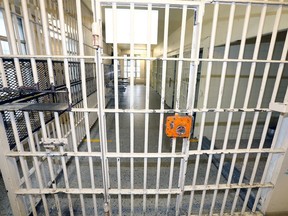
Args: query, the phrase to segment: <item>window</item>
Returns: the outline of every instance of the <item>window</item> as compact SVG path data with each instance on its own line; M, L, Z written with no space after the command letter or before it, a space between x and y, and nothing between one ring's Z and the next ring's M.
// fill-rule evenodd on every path
M0 43L2 50L3 54L10 54L10 49L8 41L6 28L3 11L1 9L0 12L0 27L1 25L0 32ZM18 34L18 35L16 34L17 38L19 35L18 41L20 41L20 44L18 44L19 48L19 53L24 55L27 54L26 44L24 31L23 27L22 18L17 16L17 23L15 24L15 28L17 28Z
M133 61L125 59L124 62L124 77L126 78L130 78L131 76L131 62ZM140 60L136 60L134 61L135 63L134 67L135 65L134 77L136 78L140 78ZM127 57L127 55L124 55L124 57Z
M17 24L19 36L20 44L20 53L24 55L27 54L26 43L24 33L22 19L19 17L17 17Z
M1 25L0 32L0 43L2 50L3 54L10 54L10 50L8 42L6 29L5 27L5 23L4 19L3 12L4 11L0 10L0 27Z

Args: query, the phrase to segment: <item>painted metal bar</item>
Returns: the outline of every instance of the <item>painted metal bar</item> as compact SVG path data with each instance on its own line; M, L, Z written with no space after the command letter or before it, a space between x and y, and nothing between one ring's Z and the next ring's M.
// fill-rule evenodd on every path
M57 0L58 4L58 8L60 27L61 31L62 53L66 56L68 55L67 52L66 36L65 27L65 21L63 7L63 3L61 0ZM64 68L65 82L67 89L68 93L69 103L72 103L71 88L70 80L69 75L69 70L68 59L66 58L64 58Z
M174 164L175 158L173 157L171 157L170 168L169 175L169 179L168 190L171 191L172 191L173 176L174 170ZM171 197L172 193L168 193L167 197L166 214L167 215L169 214L171 199ZM176 146L176 138L172 139L171 138L172 146L171 154L175 154Z
M251 9L251 5L247 5L245 15L243 29L242 34L240 48L238 58L241 59L243 58L245 44L250 14ZM241 69L241 63L239 63L237 64L236 73L232 94L232 98L230 104L230 108L233 108L235 104L235 99L237 92L238 88L239 80ZM228 119L226 128L224 140L223 145L223 147L224 151L227 147L227 143L228 143L230 129L232 120L233 114L231 111L228 115ZM224 155L221 155L220 162L218 170L217 179L217 181L219 181L221 176L224 160L225 159Z
M280 83L282 76L285 64L286 63L280 63L278 69L276 78L274 86L273 91L271 98L271 102L276 102L276 98L280 84ZM285 41L281 58L281 60L285 60L286 56L287 56L288 48L288 30L286 33L286 37Z
M271 102L274 102L277 94L281 78L283 71L284 65L282 64L281 63L278 67L277 75L274 86L273 92L271 98ZM255 161L255 163L252 174L251 179L252 180L254 180L256 173L255 175L259 162L261 154L257 154ZM286 37L284 46L281 57L281 60L286 59L287 51L288 38L286 32ZM258 203L259 198L259 194L261 194L261 189L259 189L257 193L255 201L253 207L252 211L255 211ZM269 158L271 158L270 154L269 154L261 181L263 181L263 178L265 174L265 170L270 161L269 162ZM245 203L247 203L247 197L249 197L250 196L251 190L248 190L246 197ZM271 118L271 115L267 115L267 117L266 121L269 122ZM279 11L279 10L283 10L279 7L277 11L277 15ZM282 118L280 115L279 119L279 123L282 119ZM266 134L264 129L263 131L263 135ZM244 207L243 205L242 211L245 211ZM272 55L270 55L270 60L272 57ZM275 22L277 22L276 19L278 18L275 18ZM271 148L272 150L273 142L272 144ZM265 127L266 131L268 130Z
M55 183L56 178L53 167L53 163L51 159L51 157L47 157L48 167L53 189L57 189L57 188L56 181ZM44 116L43 112L39 112L40 121L42 134L42 137L44 140L47 139L47 133L45 125ZM54 197L57 210L59 216L63 215L62 214L60 202L59 200L59 196L56 194L55 193ZM40 150L36 151L39 152ZM48 149L47 152L49 152Z
M28 112L24 112L24 116L26 124L28 135L29 139L28 140L30 150L32 153L36 153L35 144L33 136L31 124L29 114ZM33 160L35 169L38 183L39 189L42 190L44 189L43 179L42 178L39 163L38 159L35 155L33 158ZM49 212L47 200L45 195L41 195L41 198L43 203L45 214L47 216L51 215L49 213Z
M65 189L68 190L70 189L69 183L69 179L67 169L64 151L64 147L63 146L59 146L59 153L62 154L61 159L61 161L63 172L65 187ZM58 139L60 139L62 138L60 126L59 114L56 112L54 113L55 121L56 131ZM72 216L74 215L72 199L70 194L67 194L68 203L70 215Z
M72 112L69 112L70 121L71 123L71 127L72 143L74 152L78 153L77 142L75 127L75 124L74 117ZM77 179L78 187L81 191L82 187L82 182L80 166L79 157L76 156L75 159L75 163L76 167ZM86 215L85 205L84 198L83 194L80 194L80 198L82 214L85 215Z
M17 129L16 121L15 116L13 112L9 112L10 120L11 120L11 124L14 136L17 149L19 153L24 151L23 145L21 143L19 137L19 133ZM24 179L25 185L26 185L26 189L32 189L32 185L30 177L28 176L29 170L27 163L27 161L25 157L20 156L19 158L22 171ZM28 196L29 199L31 210L34 215L37 215L37 213L36 209L34 205L35 201L35 198L31 195ZM21 202L17 202L17 206L18 204L20 207L20 212L21 211L23 211L23 209L21 210L22 206L21 208ZM16 210L15 207L11 210L14 212ZM2 113L1 116L1 121L3 121L2 118ZM27 209L28 209L27 205L26 208ZM16 166L15 169L17 166L16 164Z
M97 93L98 109L99 132L100 140L101 158L102 174L104 189L104 212L109 215L110 208L109 187L110 189L109 182L109 172L108 168L107 147L107 140L106 133L107 135L106 126L106 116L104 110L105 106L105 102L104 79L104 71L102 63L102 49L98 48L95 52L95 60L97 76ZM97 22L102 27L102 22L101 7L99 2L91 0L92 7L93 11L93 20Z
M195 155L224 154L230 154L259 153L263 154L264 153L281 154L285 153L285 149L281 148L273 149L272 151L270 148L256 149L258 148L253 148L249 150L245 149L228 149L222 150L224 149L206 150L191 150L189 151L189 155ZM16 157L25 156L23 157L32 156L36 156L41 157L46 156L55 157L60 156L58 157L65 156L71 156L76 157L74 156L83 157L88 157L89 155L92 157L101 157L101 152L79 152L75 153L75 152L64 151L62 152L39 152L35 153L27 152L11 152L7 153L7 157ZM118 153L120 154L113 152L108 152L107 155L108 158L118 158L116 157L125 158L131 158L129 157L136 158L144 158L146 154L149 159L150 158L178 158L185 157L185 154L179 153L166 153L162 152L160 156L158 153L149 153L147 154L141 153L133 154L135 153L124 152Z
M262 34L267 8L268 7L264 5L261 12L260 21L258 26L258 30L255 45L253 56L253 60L257 59L261 40ZM248 80L247 91L245 96L244 107L247 107L249 100L251 90L253 82L253 78L255 73L256 63L252 63L250 71L249 79ZM240 141L243 128L246 114L242 114L241 117L238 133L235 146L235 149L239 150ZM231 169L229 173L228 180L227 179L228 184L231 183L233 172L235 165L237 157L237 155L233 155L233 156L231 164ZM225 190L225 193L223 203L221 209L221 214L223 214L225 209L225 205L226 203L229 190Z
M212 59L206 58L175 58L169 57L165 58L161 57L151 57L149 58L141 56L129 57L120 56L116 57L110 56L105 56L105 55L101 57L104 60L123 60L127 59L134 60L149 60L151 61L156 60L160 60L173 61L177 60L200 63L199 62L199 61L204 62L229 62L236 63L240 62L247 63L254 63L252 62L261 63L270 63L272 64L283 63L287 64L288 62L287 60L283 61L279 60L273 60L269 61L264 59L251 60L253 59L227 59L221 58L223 59L213 58ZM0 58L14 58L29 59L33 58L41 60L41 59L45 59L45 60L49 58L57 60L62 59L68 58L73 59L88 59L93 60L94 56L86 55L85 56L77 55L72 56L66 55L52 55L54 56L48 55L28 55L12 54L6 55L0 54Z
M151 22L152 4L148 4L148 8L147 9L148 13L147 40L147 45L146 43L147 51L147 55L148 59L151 55L151 27L152 23ZM146 82L145 105L145 109L149 109L150 86L150 73L151 63L150 61L146 61ZM146 214L146 206L147 198L146 194L147 184L147 157L144 157L144 161L143 188L144 192L143 199L143 214ZM145 115L145 123L144 146L144 153L148 153L149 133L149 115L147 112Z
M214 7L213 18L210 42L208 58L213 58L214 49L217 25L219 9L219 4L215 4ZM209 95L210 83L212 68L212 62L208 62L206 78L204 95L203 106L203 107L207 107L208 99ZM210 154L208 161L205 178L204 181L204 185L207 185L210 172L210 169L212 157ZM203 208L205 201L206 190L203 190L199 211L199 215L202 215L203 212ZM203 113L202 116L202 123L205 124L206 114L207 113ZM211 149L214 149L214 146L212 142L211 147ZM199 142L198 145L201 146L203 142ZM196 158L199 159L201 158Z
M91 188L84 188L81 190L78 188L72 188L68 190L64 189L59 189L55 190L51 188L47 188L40 191L39 189L34 189L28 190L24 189L20 189L16 191L16 194L22 195L31 194L51 194L62 193L70 195L73 194L103 194L104 190L103 188L98 188L94 190L91 190ZM225 184L214 185L216 184L209 185L205 189L203 185L196 185L193 189L192 186L185 186L184 190L187 191L201 191L204 189L209 190L213 190L217 189L221 190L229 188L233 189L242 188L272 188L275 186L274 185L270 183L265 183L267 184L255 184L251 185L245 184L240 185L238 184L233 184L229 185ZM121 193L124 195L143 195L143 189L135 189L131 191L130 189L121 189ZM159 194L165 194L163 195L172 194L178 194L182 192L179 188L175 188L171 190L167 189L160 189ZM155 189L147 189L147 194L155 195L158 191ZM120 191L117 189L111 189L110 188L109 193L113 195L117 195Z
M282 7L279 7L277 10L274 24L270 43L268 51L267 60L271 60L272 58L274 48L276 40L278 28L282 11ZM257 108L261 106L265 88L270 67L270 63L267 63L265 66L259 94L256 107ZM259 115L259 112L255 112L251 129L248 142L247 149L251 148L256 128ZM243 164L239 180L239 185L243 180L244 176L249 156L250 155L246 153L244 157ZM232 215L235 210L235 209L237 202L239 196L240 190L237 190L235 196L232 206L231 213Z
M168 39L169 18L169 4L165 4L164 30L163 51L163 58L167 57ZM166 79L166 75L167 61L163 59L162 66L162 73L161 92L161 96L160 109L163 110L165 106L165 97ZM160 113L159 126L158 150L158 154L161 155L162 153L163 133L163 129L164 113ZM160 178L161 162L161 158L159 157L158 156L157 163L156 185L156 190L159 191L160 187ZM155 199L155 211L157 215L158 213L159 199L159 194L157 191Z
M185 4L182 9L182 18L181 27L180 40L179 57L179 58L183 58L184 46L185 39L186 25L187 10L187 6ZM180 106L180 96L182 73L183 61L177 59L178 66L177 77L177 84L176 97L176 101L175 105L177 111L178 110Z
M95 60L98 73L97 80L97 93L98 105L99 113L98 111L99 131L100 139L101 157L102 173L104 189L104 207L105 211L108 211L109 203L109 196L108 192L109 186L109 179L107 155L107 149L106 124L105 116L106 118L104 111L103 112L105 105L105 100L103 97L104 93L103 82L104 84L103 72L101 64L102 64L101 57L101 51L99 48L96 52L96 58Z
M117 33L118 35L117 28L117 7L116 3L112 3L113 17L113 54L116 58L118 55L118 50ZM118 60L114 60L114 69L113 67L114 73L114 97L115 109L119 109L119 100L118 79ZM116 145L116 151L119 155L120 151L120 135L119 126L120 128L119 119L119 113L115 113L115 125ZM117 186L118 190L121 190L121 163L120 158L117 158ZM118 194L118 214L121 216L122 214L122 198L121 194Z
M180 39L180 43L179 58L183 58L184 44L185 40L186 24L187 11L187 7L185 4L182 9L181 28ZM181 83L182 73L183 61L178 61L177 59L178 67L177 75L176 96L176 104L175 102L176 111L179 110L180 104L180 97ZM171 158L170 168L169 181L169 188L171 191L173 180L174 166L175 158ZM166 214L168 214L170 209L171 196L172 195L168 194L167 203L167 207ZM172 138L172 153L175 153L176 147L176 138ZM183 172L183 160L181 160L181 165L179 173L179 181L181 181L181 172ZM180 199L178 199L176 205L177 208L180 204ZM178 209L176 208L176 215L180 214L179 213L179 208ZM183 148L185 148L185 141L183 141L183 145L182 143Z
M64 55L67 55L66 33L65 30L65 20L63 4L62 0L58 0L58 9L61 33L62 45L62 51ZM64 59L64 65L65 83L67 88L68 94L68 100L71 105L72 102L71 88L70 81L69 70L68 59ZM74 116L72 112L69 112L69 117L71 129L72 141L73 151L76 152L78 151L77 146L77 141L75 128L74 121ZM75 163L76 167L77 179L78 186L81 190L82 186L81 173L80 169L79 158L75 156ZM84 198L83 194L80 194L80 199L82 214L86 215L85 205Z
M255 67L252 63L251 67L249 79L247 89L248 87L248 92L247 90L245 97L244 106L245 108L245 103L247 107L247 105L249 100L250 92L252 86L254 73L255 71ZM245 113L241 115L241 118L237 136L235 147L235 149L239 149L240 142L244 124L245 120L246 113ZM257 58L258 54L261 36L262 30L260 25L259 25L257 37L257 40L255 46L253 57L253 59ZM232 176L234 169L237 156L238 155L233 155L232 164L231 162L231 167L228 178L228 183L230 183L232 179ZM221 210L221 212L223 212L225 207L226 199L224 204L223 202L223 204ZM227 193L228 194L229 191L227 189L225 192L225 197Z
M29 54L33 55L35 54L33 44L33 40L31 32L32 32L31 29L29 19L27 4L27 1L25 0L21 0L22 5L23 17L25 28L25 30L27 42L29 53ZM36 62L34 58L31 58L31 64L33 75L34 83L38 83L38 75L36 66Z
M134 3L131 3L130 6L130 57L134 57L134 7L135 7ZM130 109L134 109L134 82L135 64L135 60L130 59L130 64ZM130 153L134 154L134 114L130 112ZM135 189L134 188L134 158L130 158L130 178L131 190ZM135 195L131 194L131 216L134 215L134 196Z
M128 0L100 0L101 4L102 2L104 6L106 2L107 3L110 3L108 4L115 2L120 5L123 4L130 4L130 3L139 5L140 7L142 3L146 5L150 3L150 4L154 4L163 5L163 1L159 0L132 0L134 1ZM181 6L186 5L195 6L199 6L201 3L198 1L177 1L177 4L175 1L171 0L166 0L165 3L171 5L177 5Z
M192 109L184 109L179 111L178 113L182 113L183 114L193 112L199 113L202 112L253 112L257 111L262 112L269 112L273 111L268 108L262 108L258 109L252 108L219 108L221 109L215 108L194 108ZM149 113L153 114L164 113L175 113L178 112L174 109L148 109L150 110L142 109L109 109L105 108L105 113ZM87 108L87 110L82 108L71 108L72 112L86 112L84 111L93 112L98 112L98 108Z
M43 29L43 34L45 45L46 55L48 56L52 54L51 52L51 48L49 39L50 37L49 33L49 29L47 17L45 2L45 0L39 0L40 6L40 10ZM47 58L48 71L50 83L54 83L54 75L53 70L52 59L48 57Z
M201 35L202 27L202 23L205 5L201 4L194 13L195 13L194 20L195 18L194 23L192 36L191 47L191 58L194 58L199 59L200 47ZM190 113L189 113L192 117L195 101L196 86L197 78L197 73L199 64L199 60L194 62L190 61L190 65L188 91L186 109L190 110ZM179 197L178 195L176 199L180 199L179 203L181 203L184 194L185 180L187 169L187 162L189 158L189 144L185 144L187 145L185 152L184 162L185 163L185 168L182 173L184 176L183 180L181 181L179 185L182 192ZM192 208L192 204L191 199L190 200L188 208L188 214L191 214ZM191 198L192 198L194 192L191 191L190 199ZM177 205L176 208L180 208L180 204L179 207Z
M264 3L268 5L273 5L278 6L276 5L281 5L285 6L288 5L288 3L281 0L273 1L268 1L264 0L266 1L264 2L260 0L251 0L253 1L248 1L252 4L258 5L256 4L262 5ZM247 4L247 1L245 0L236 0L232 1L226 0L218 0L214 1L214 2L218 1L216 2L225 3L229 3L234 2L240 4Z
M232 4L230 9L228 25L227 36L226 41L226 45L228 42L227 43L228 39L230 44L230 41L232 32L233 22L233 21L235 10L235 4ZM201 150L202 143L203 137L204 128L205 124L206 113L203 113L202 116L200 125L200 129L199 140L197 149L198 151ZM193 175L192 186L192 187L197 184L196 183L198 173L200 157L198 154L196 157L195 167L195 171L196 170ZM189 205L188 209L188 213L189 215L192 214L193 203L194 199L194 191L191 191ZM204 97L203 108L205 109L207 105L208 95L209 91L206 91ZM206 78L206 83L205 87L207 90L207 85L209 85L209 84ZM227 51L229 50L227 47Z
M81 2L80 0L76 0L77 23L77 27L79 39L79 53L80 55L84 55L84 40L82 24L82 13ZM88 106L87 101L86 80L86 76L85 61L84 59L80 59L80 69L82 84L82 88L83 108L86 110ZM85 132L87 140L87 149L90 154L92 151L91 145L91 141L89 121L89 114L88 112L84 112L84 124ZM93 189L95 189L94 170L93 163L93 159L94 158L90 157L88 159L90 175L91 187ZM94 214L96 216L98 215L97 209L97 205L96 194L92 195L93 202Z

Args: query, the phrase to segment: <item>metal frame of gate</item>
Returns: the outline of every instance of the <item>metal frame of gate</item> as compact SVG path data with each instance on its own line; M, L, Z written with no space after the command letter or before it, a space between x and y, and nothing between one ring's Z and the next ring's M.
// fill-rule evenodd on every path
M10 58L14 63L19 87L24 86L19 60L28 58L31 62L31 69L35 85L39 82L36 64L38 59L46 60L50 83L55 84L52 59L63 59L63 69L69 104L72 105L71 78L69 62L76 61L80 64L82 103L62 110L51 108L47 110L53 114L53 121L46 123L45 118L47 111L36 109L41 126L38 130L34 131L31 121L31 110L14 106L1 108L0 131L2 140L0 153L1 171L4 179L13 213L15 215L37 214L37 204L42 205L46 216L51 214L48 198L52 197L58 216L63 214L63 202L60 196L64 194L68 201L68 208L71 215L75 215L72 199L75 195L80 198L81 214L86 215L86 207L87 195L92 196L93 214L111 214L110 195L118 196L117 214L123 215L123 196L129 195L131 216L138 213L134 210L135 196L140 195L143 199L143 213L149 214L147 205L150 195L155 196L154 212L158 213L160 196L167 196L165 213L168 214L172 204L172 195L176 195L174 215L182 214L184 193L190 193L186 214L203 215L206 191L214 191L208 214L213 215L218 191L224 191L223 202L219 212L214 212L221 215L225 213L236 214L235 210L241 191L246 190L240 213L265 211L267 203L258 202L267 196L273 189L278 170L276 165L280 165L287 148L287 142L279 143L278 137L285 117L280 115L271 148L263 148L273 110L283 112L275 102L284 69L287 62L288 35L286 37L282 52L281 59L275 61L272 57L282 10L288 3L271 1L215 1L209 49L208 58L199 58L202 28L205 5L212 2L198 1L142 1L108 0L92 1L93 19L94 24L91 32L94 36L95 56L84 53L84 39L82 21L81 0L76 0L74 11L77 16L77 34L79 51L71 54L67 52L66 40L61 41L63 55L52 55L50 49L49 24L44 0L38 0L42 23L42 32L46 51L45 55L37 55L33 46L33 36L30 28L29 13L26 0L21 0L29 55L20 55L16 43L8 0L4 0L4 8L12 52L11 56L1 54L0 64L2 79L2 87L10 87L4 72L3 59ZM151 24L151 12L153 8L165 8L163 56L157 58L151 56L151 44L147 43L147 52L145 57L135 57L133 39L130 44L130 57L118 56L116 25L113 26L114 32L113 56L105 56L98 40L102 40L101 29L102 20L101 9L102 5L112 7L114 24L117 18L115 11L120 7L128 7L131 11L131 38L134 38L133 23L133 12L137 7L148 8L148 30ZM146 62L146 79L145 110L134 107L134 85L133 72L130 81L130 109L119 109L118 74L118 65L114 63L114 86L115 108L106 108L103 61L131 59L131 71L133 71L133 61L140 59ZM190 139L182 139L182 151L176 152L176 138L172 138L172 150L168 153L162 151L165 114L170 113L192 114L201 113L199 140L196 150L190 150ZM168 42L169 12L173 7L182 10L182 17L180 37L179 55L176 59L168 57ZM223 59L213 59L219 7L222 3L230 5L230 11ZM236 4L243 4L246 8L239 55L237 59L228 58ZM149 109L149 97L151 62L157 59L162 61L162 72L160 109ZM253 56L250 60L243 58L252 4L260 5L261 11ZM267 59L258 59L258 54L266 11L270 5L277 7ZM165 109L165 95L167 61L178 61L175 110ZM212 109L207 105L213 62L223 62L217 107ZM85 68L86 60L94 60L97 82L97 106L88 103ZM229 108L221 108L227 63L237 63L231 103ZM194 107L198 64L202 62L207 63L206 83L203 107ZM252 63L243 107L236 109L235 104L241 69L243 63ZM249 109L248 105L256 65L260 63L265 64L257 106ZM134 126L136 114L145 114L144 152L134 152ZM129 113L130 123L130 152L122 152L120 142L119 115ZM270 66L277 63L278 69L271 98L271 107L261 107ZM149 152L149 118L151 114L159 115L159 138L157 152ZM195 12L190 58L184 58L187 9ZM216 114L210 149L202 150L206 114L209 112ZM181 80L183 65L186 61L190 64L187 101L184 110L180 105ZM115 115L115 136L116 152L108 152L106 121L107 114ZM214 149L220 113L228 113L223 149ZM235 148L230 150L227 145L233 114L241 112L241 118ZM247 147L238 148L247 112L252 112L254 117ZM148 159L157 159L156 188L147 188ZM260 112L267 114L258 148L252 148L252 142ZM121 183L121 159L130 159L130 188L122 188ZM135 159L143 159L143 188L134 188ZM100 151L92 150L90 126L92 126L91 114L99 127ZM170 159L169 178L169 188L162 188L160 180L161 170L161 163L164 158ZM79 159L88 158L91 187L83 187ZM58 0L59 33L62 39L67 38L63 2ZM196 184L200 163L200 157L204 155L208 155L207 169L203 184ZM117 188L110 188L109 162L112 158L117 160ZM214 155L219 155L219 164L216 181L213 185L208 182ZM234 168L238 154L244 154L243 166L237 182L232 182ZM231 167L226 184L220 182L226 155L232 155ZM68 169L71 158L75 161L77 180L77 187L70 187ZM95 158L101 159L102 187L95 187L95 168L93 162ZM15 140L16 147L10 149L6 126L3 119L8 114ZM16 112L22 112L28 136L23 140L19 139L19 126ZM245 171L250 154L257 154L249 182L244 182ZM260 183L254 181L262 154L268 154ZM189 159L195 155L195 164L191 181L187 184L186 174ZM173 174L176 159L180 159L178 182L177 187L173 187ZM65 143L54 150L44 149L40 146L51 141ZM232 190L236 193L230 209L225 209L228 195ZM192 206L197 192L201 192L201 200L197 210ZM255 188L257 192L251 209L246 209L252 192ZM79 151L78 146L85 136L87 141L87 151ZM57 186L57 176L62 173L65 183L63 187ZM103 201L103 206L99 206L99 196ZM288 100L287 92L282 104Z

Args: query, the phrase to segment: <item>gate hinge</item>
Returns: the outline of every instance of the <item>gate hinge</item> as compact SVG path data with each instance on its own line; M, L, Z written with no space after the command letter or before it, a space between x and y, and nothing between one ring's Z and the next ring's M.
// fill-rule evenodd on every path
M46 148L53 149L57 146L63 146L68 144L68 139L66 138L59 138L61 139L55 138L51 138L43 139L42 137L40 144L41 144Z
M92 23L92 28L93 42L93 46L97 47L96 48L96 49L101 48L103 48L103 44L102 27L102 21L100 20L97 21Z
M288 102L281 103L277 102L271 102L269 105L269 109L273 111L276 111L281 113L288 114Z

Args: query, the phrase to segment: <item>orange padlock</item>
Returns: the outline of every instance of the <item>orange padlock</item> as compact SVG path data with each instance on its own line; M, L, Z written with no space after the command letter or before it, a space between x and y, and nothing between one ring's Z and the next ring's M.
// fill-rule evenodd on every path
M192 116L183 116L176 114L173 116L168 116L166 120L166 134L168 137L177 138L175 137L185 138L189 138L190 136L191 129L192 123Z

